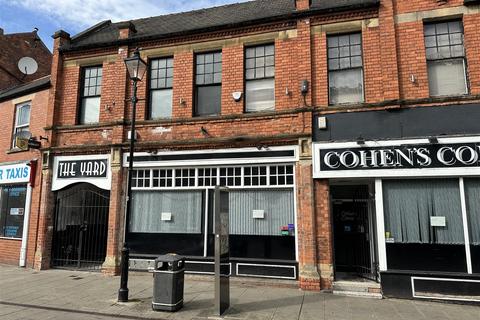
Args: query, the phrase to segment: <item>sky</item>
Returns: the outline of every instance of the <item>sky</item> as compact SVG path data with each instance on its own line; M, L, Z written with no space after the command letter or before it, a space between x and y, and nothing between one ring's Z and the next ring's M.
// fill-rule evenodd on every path
M245 2L245 0L129 0L5 0L0 0L0 28L4 29L5 34L23 32L31 32L35 27L39 29L38 35L51 51L54 42L51 36L56 31L61 29L73 35L103 20L110 20L114 22L191 10L239 2Z

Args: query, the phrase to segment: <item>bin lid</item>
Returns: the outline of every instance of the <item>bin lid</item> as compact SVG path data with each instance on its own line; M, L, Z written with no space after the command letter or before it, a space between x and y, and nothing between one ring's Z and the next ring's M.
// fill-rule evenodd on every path
M176 262L185 260L185 257L180 255L174 254L165 254L167 255L162 255L157 257L155 260L155 262L167 262L165 263L172 262Z

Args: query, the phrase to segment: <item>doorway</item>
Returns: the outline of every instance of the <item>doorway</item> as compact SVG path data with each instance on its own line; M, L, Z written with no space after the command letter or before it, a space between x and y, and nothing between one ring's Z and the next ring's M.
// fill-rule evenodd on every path
M358 185L337 185L331 186L331 197L333 221L334 255L335 276L336 280L354 280L367 279L377 281L378 277L376 258L375 241L373 206L373 198L370 191L371 187L367 184L360 184Z
M81 183L69 188L59 191L56 196L55 218L53 238L52 255L52 266L59 268L77 269L86 270L100 270L105 258L106 252L108 229L109 198L110 193L87 183Z

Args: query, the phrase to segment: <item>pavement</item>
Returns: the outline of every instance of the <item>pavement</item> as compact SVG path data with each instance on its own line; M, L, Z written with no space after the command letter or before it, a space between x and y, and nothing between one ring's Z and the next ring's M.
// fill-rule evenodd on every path
M193 320L216 319L213 315L213 301L214 293L213 278L205 277L201 278L187 277L185 284L184 308L174 313L151 311L152 289L152 275L147 273L129 273L130 303L117 303L116 298L119 285L119 277L106 276L100 273L59 270L36 271L12 266L0 265L0 320L19 319L23 320L66 319L70 320L85 319L172 319ZM222 319L237 320L354 320L372 319L401 320L432 319L480 320L480 306L452 304L433 302L390 299L379 300L375 299L346 297L317 292L304 292L296 288L282 287L245 281L237 278L231 285L231 307Z

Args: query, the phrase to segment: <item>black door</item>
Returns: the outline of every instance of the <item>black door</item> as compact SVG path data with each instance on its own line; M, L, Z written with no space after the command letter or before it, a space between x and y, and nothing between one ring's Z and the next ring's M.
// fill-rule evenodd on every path
M368 197L368 190L367 186L358 186L357 190L352 186L348 186L349 191L355 191L350 198L346 198L347 194L344 191L342 199L332 199L332 205L334 233L335 271L338 279L340 275L347 278L353 276L358 276L368 278L373 280L377 280L377 274L375 265L372 261L372 255L375 256L372 251L371 238L369 220L369 209L370 203Z
M56 198L56 207L53 240L52 259L52 267L58 267L91 270L100 269L106 255L107 236L108 228L109 196L109 191L102 190L90 184L82 183L58 192Z

